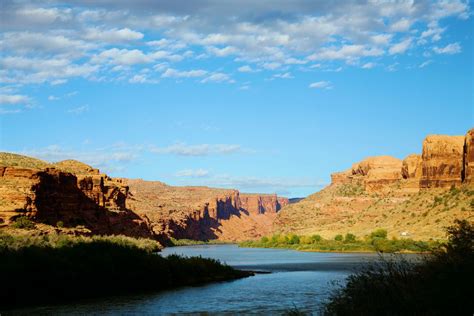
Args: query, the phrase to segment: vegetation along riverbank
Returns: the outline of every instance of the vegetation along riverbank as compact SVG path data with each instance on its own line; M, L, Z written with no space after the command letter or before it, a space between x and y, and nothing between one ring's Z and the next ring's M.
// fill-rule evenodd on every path
M173 256L163 257L156 253L161 248L157 242L146 239L137 239L120 236L99 237L101 236L81 237L57 234L35 235L24 233L20 230L16 233L0 231L0 270L2 274L0 292L0 307L7 308L29 305L54 303L84 298L162 290L180 286L195 285L209 282L230 280L249 276L254 273L237 270L212 259Z
M247 241L238 244L243 247L276 248L291 249L302 251L333 252L382 252L386 253L403 252L410 252L419 253L430 252L440 247L441 241L416 241L409 238L397 239L387 239L387 231L383 229L376 229L371 234L361 238L350 233L337 235L332 240L324 239L320 235L302 236L294 234L277 234L262 238L256 241Z

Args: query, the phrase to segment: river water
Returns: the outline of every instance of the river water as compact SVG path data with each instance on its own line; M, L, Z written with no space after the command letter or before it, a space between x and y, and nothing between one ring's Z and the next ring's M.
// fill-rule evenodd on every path
M216 283L195 287L185 287L158 293L115 297L83 301L72 305L45 306L13 311L14 314L97 315L156 315L209 313L214 314L251 314L278 315L296 307L299 311L317 313L335 287L342 285L349 274L359 267L377 258L377 254L330 253L300 252L291 250L248 248L240 248L235 245L208 245L200 246L165 248L162 255L178 254L188 256L199 256L217 259L239 269L272 272L267 274L257 274L256 276L234 281Z

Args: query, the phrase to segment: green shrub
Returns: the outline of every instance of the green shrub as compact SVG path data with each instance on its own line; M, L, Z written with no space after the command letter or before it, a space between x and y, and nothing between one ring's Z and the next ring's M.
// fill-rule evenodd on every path
M64 222L62 221L58 221L56 224L57 227L59 228L63 228L64 226Z
M265 236L261 238L260 242L263 243L268 243L269 242L269 238Z
M336 241L343 241L343 236L340 234L339 234L335 236L334 239Z
M356 241L356 236L354 234L348 233L345 235L344 242L347 243L352 243Z
M300 237L297 235L293 234L289 234L287 237L287 243L292 245L296 245L300 243Z
M322 239L322 237L320 235L316 234L314 235L312 235L311 238L313 241L313 243L317 243L321 241Z
M21 217L16 218L13 224L12 223L12 227L16 228L25 229L31 229L35 228L35 224L29 218L25 216L21 216Z
M370 234L370 238L373 239L379 238L380 239L386 239L387 237L387 230L383 229L377 229Z

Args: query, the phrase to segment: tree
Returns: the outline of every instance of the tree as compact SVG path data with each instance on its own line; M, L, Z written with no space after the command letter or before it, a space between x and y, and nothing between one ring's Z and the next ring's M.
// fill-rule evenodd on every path
M349 233L348 232L345 236L344 242L348 243L352 243L356 241L356 236L353 234Z
M334 239L336 241L343 241L343 236L340 234L339 234L335 236Z
M383 229L377 229L370 234L370 238L373 239L386 239L387 237L387 230Z

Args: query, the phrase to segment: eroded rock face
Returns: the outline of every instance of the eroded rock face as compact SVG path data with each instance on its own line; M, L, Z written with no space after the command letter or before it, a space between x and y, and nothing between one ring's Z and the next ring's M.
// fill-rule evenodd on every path
M128 187L122 184L120 180L116 181L104 175L84 176L77 177L69 172L64 172L54 168L35 169L8 167L0 167L0 193L2 200L0 207L0 217L6 223L11 222L15 217L26 216L43 223L55 225L60 221L67 227L84 226L90 229L92 233L101 234L122 234L137 237L154 237L145 221L126 208L126 201L128 194Z
M423 143L422 162L422 176L420 182L420 188L447 188L453 186L459 186L462 182L464 148L465 136L432 135L425 138Z
M357 183L357 184L362 183L366 192L374 192L382 190L388 185L395 183L402 178L401 170L402 166L402 160L389 156L377 156L367 158L360 162L353 165L352 168L343 172L335 173L331 175L332 180L332 184L336 185L340 184Z
M413 154L411 154L404 159L402 165L402 177L405 179L421 179L422 173L422 159L421 155Z
M157 235L183 239L207 240L211 239L240 240L259 237L270 233L273 220L279 210L288 203L288 199L271 195L243 194L236 190L215 189L206 187L175 187L166 185L160 182L137 180L128 180L132 197L129 202L133 210L149 220L154 231Z
M463 171L462 178L465 183L474 184L474 128L467 132L465 139L464 147L463 166Z

